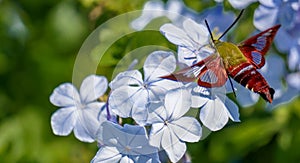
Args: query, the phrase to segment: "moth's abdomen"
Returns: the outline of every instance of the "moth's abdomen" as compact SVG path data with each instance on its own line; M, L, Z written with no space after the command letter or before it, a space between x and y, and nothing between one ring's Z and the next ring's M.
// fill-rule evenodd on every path
M270 103L272 102L274 93L275 93L274 89L270 87L264 78L256 69L253 65L247 62L246 62L237 66L228 68L228 72L230 76L231 77L236 81L245 87L252 91L257 93L261 95L262 99L263 98Z

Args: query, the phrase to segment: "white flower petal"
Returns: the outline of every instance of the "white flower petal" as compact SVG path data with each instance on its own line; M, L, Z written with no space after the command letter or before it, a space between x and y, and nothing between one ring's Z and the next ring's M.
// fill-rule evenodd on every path
M126 137L123 135L125 134L122 130L122 126L119 125L109 121L106 121L101 124L102 130L102 135L103 143L106 145L110 146L114 146L118 148L118 150L124 150L123 148L126 146ZM122 151L118 151L120 152Z
M211 100L210 100L201 108L200 115L200 119L203 124L204 125L208 128L213 131L216 131L221 129L225 126L228 121L228 113L226 108L222 101L218 98L215 99Z
M119 88L123 86L142 86L143 80L142 78L142 74L137 70L130 70L132 71L127 71L119 73L114 79L115 80L111 81L109 85L112 90Z
M83 108L86 109L83 111L81 110L77 112L78 115L77 120L74 126L74 133L75 137L81 141L86 142L94 142L96 138L96 133L100 125L99 121L97 119L98 113L93 113L96 111L92 109ZM97 115L94 115L95 114Z
M189 67L187 66L191 66L197 63L197 51L194 50L196 49L192 49L184 46L178 46L177 50L178 56L177 54L179 65L180 63L179 67L183 69L184 68Z
M163 134L161 143L162 147L166 152L169 157L169 158L171 161L172 162L178 162L182 157L185 154L186 150L186 144L178 139L178 138L172 131L171 133L169 129L165 129Z
M136 156L136 157L135 161L139 163L160 163L158 152L155 153L146 155L140 155Z
M190 19L188 19L184 21L183 24L184 29L186 32L199 47L205 45L203 44L208 44L208 42L209 36L208 38L209 33L207 29L204 25L196 23L196 22Z
M209 99L209 96L207 96L211 93L209 93L207 88L201 87L196 84L197 83L193 83L187 87L189 87L189 89L192 89L191 92L192 99L191 97L192 102L191 107L195 108L199 108L206 104Z
M188 36L185 31L177 27L172 24L164 24L160 29L160 30L165 37L171 42L176 45L180 46L189 47L193 47L192 41Z
M122 157L120 161L120 163L134 163L134 161L132 159L125 155L125 156Z
M83 108L79 109L76 113L77 117L76 123L74 126L74 131L75 137L84 142L94 142L97 136L97 132L100 126L103 121L100 122L99 119L101 109L104 107L105 103L98 102L94 102L89 104Z
M128 142L130 146L131 147L136 147L141 145L142 144L147 144L147 138L146 131L145 127L133 125L125 124L122 130L127 133L125 134L127 138Z
M159 148L161 145L162 140L163 132L165 128L163 127L165 127L164 123L154 123L156 124L152 124L151 130L150 133L150 137L149 144L155 147Z
M169 118L174 119L180 118L182 116L190 109L191 103L191 97L189 91L185 89L174 89L176 90L172 90L167 93L165 99L165 107L168 113Z
M135 87L130 87L124 86L122 87L121 87L112 91L109 97L109 106L112 111L116 114L122 117L128 117L132 115L132 108L136 102L136 100L140 100L144 101L145 100L140 98L146 98L147 100L146 94L147 96L147 91L142 89L143 88Z
M106 92L108 85L107 79L105 77L101 76L93 75L89 75L91 76L86 77L83 81L80 88L80 95L83 103L85 103L85 104L95 100L101 96Z
M147 57L143 67L144 71L144 81L150 81L156 79L160 78L159 77L171 74L176 68L176 60L174 55L172 52L160 51L157 51L153 52Z
M68 107L66 108L62 108L56 111L51 117L51 126L54 134L57 135L64 136L69 135L74 127L75 123L76 123L77 115L73 113L76 111L76 107Z
M103 146L105 147L101 147L98 151L96 155L92 160L91 162L94 163L106 163L119 162L122 157L122 156L119 152L116 147L115 147Z
M61 107L65 107L74 106L78 103L80 102L80 97L78 92L76 88L70 83L65 83L60 85L56 88L54 90L50 97L50 102L55 105Z
M158 102L160 103L151 103L148 107L149 114L148 123L152 124L157 123L162 123L166 120L167 120L168 116L167 118L167 113L165 108L163 104L163 102Z
M177 135L180 140L187 142L197 142L199 141L202 134L202 129L200 124L195 118L191 117L183 117L179 119L171 122L168 125L173 132Z
M158 102L165 98L166 93L170 90L178 88L183 87L183 83L166 79L162 79L154 82L151 82L147 87L149 94L149 102Z
M237 105L232 101L228 98L226 98L225 105L227 109L229 118L233 121L236 122L240 122L239 115L239 109Z

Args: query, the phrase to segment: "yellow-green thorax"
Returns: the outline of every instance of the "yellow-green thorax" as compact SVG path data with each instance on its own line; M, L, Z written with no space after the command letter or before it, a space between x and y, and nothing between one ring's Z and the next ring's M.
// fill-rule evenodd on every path
M226 42L222 42L218 40L214 40L214 43L220 56L223 60L224 65L225 69L232 67L238 66L238 65L242 63L247 62L247 59L236 45L232 43Z

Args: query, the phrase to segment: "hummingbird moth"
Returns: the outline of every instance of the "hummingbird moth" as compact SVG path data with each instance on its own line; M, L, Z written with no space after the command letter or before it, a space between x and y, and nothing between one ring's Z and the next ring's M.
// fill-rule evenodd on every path
M209 88L216 87L220 87L224 85L229 77L230 77L245 87L254 92L259 94L265 100L270 103L272 103L273 97L275 90L271 88L265 79L257 70L263 67L265 63L264 55L267 53L276 34L281 25L276 25L257 34L242 42L237 45L229 42L222 42L220 40L238 20L241 16L243 12L243 9L236 19L218 39L214 39L211 31L206 20L205 21L207 27L210 34L213 45L212 45L216 50L216 52L210 55L199 62L191 66L169 75L161 77L167 79L184 82L192 82L197 80L198 85Z

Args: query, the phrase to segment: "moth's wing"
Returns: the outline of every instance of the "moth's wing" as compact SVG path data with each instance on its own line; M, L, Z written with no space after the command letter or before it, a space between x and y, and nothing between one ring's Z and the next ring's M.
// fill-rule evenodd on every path
M223 86L226 82L228 78L227 73L224 67L223 62L220 56L217 56L217 57L209 62L206 63L198 78L198 85L201 86L210 88L213 87L219 87Z
M258 69L264 66L265 62L265 60L264 56L267 52L268 51L277 32L281 25L276 25L258 34L253 36L246 40L240 43L238 46L241 51L251 64L258 68Z
M187 82L194 82L200 76L201 72L202 71L206 71L205 64L209 62L211 62L211 60L215 59L215 56L213 55L211 55L209 56L197 63L191 66L180 70L176 72L169 75L160 77L161 78L168 79L176 81Z
M161 77L161 78L184 82L194 82L197 78L198 80L197 82L199 86L208 87L219 87L224 85L228 77L227 76L226 70L224 69L223 64L221 58L216 54L214 54L209 56L203 60L187 68L178 71L170 75Z

